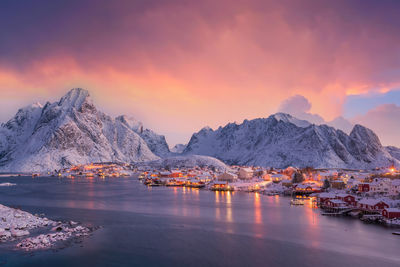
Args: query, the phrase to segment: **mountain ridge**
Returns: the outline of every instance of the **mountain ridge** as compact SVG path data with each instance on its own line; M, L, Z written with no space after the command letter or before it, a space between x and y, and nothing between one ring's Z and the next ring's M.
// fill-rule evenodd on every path
M205 128L193 134L183 153L205 155L215 157L228 164L253 165L283 168L289 166L304 167L309 166L323 168L372 168L385 166L392 163L399 164L397 160L383 147L375 133L366 127L356 124L349 135L342 131L326 125L308 124L288 114L278 113L265 118L260 118L252 120L244 120L242 124L230 123L217 129Z

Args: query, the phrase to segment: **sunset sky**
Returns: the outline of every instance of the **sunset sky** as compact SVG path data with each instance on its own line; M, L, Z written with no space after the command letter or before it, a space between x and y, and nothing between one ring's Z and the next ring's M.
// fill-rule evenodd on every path
M400 1L337 0L315 1L293 0L289 1L247 0L157 1L145 0L139 1L107 0L29 1L1 0L0 6L0 122L6 122L21 107L31 103L57 100L71 88L80 87L87 88L100 109L112 115L129 114L144 122L146 126L166 136L171 145L188 142L192 133L207 125L214 128L231 122L268 116L279 111L289 111L302 117L313 116L326 122L342 116L352 123L360 123L374 130L380 137L383 145L400 145Z

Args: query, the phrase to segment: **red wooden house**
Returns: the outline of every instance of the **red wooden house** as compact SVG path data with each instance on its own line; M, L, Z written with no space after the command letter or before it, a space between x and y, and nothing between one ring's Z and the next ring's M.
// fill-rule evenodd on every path
M357 200L355 196L348 194L338 194L335 198L343 201L349 206L356 206L357 204Z
M369 192L370 190L370 184L368 183L360 183L358 186L358 191L361 192Z
M370 212L377 212L381 213L383 209L389 208L389 205L383 201L378 199L370 199L366 198L361 200L357 203L357 207L362 210Z
M326 207L335 208L342 208L346 207L346 203L344 201L337 199L329 199L325 201L325 205Z
M382 210L382 216L389 219L400 218L400 209L396 208L386 208Z
M320 193L318 196L318 202L320 205L324 205L327 200L334 199L336 198L336 194L330 193Z

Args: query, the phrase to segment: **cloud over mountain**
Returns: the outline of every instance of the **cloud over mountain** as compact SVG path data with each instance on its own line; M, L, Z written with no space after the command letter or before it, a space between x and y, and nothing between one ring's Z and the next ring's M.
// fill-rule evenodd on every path
M281 103L279 108L279 112L287 113L292 115L301 119L303 119L315 124L321 124L325 123L325 120L319 115L310 113L310 112L312 105L308 99L301 95L295 95L288 98Z
M399 121L400 117L400 106L393 104L383 104L369 111L365 114L354 118L354 122L355 121L375 130L378 135L380 136L383 141L384 145L391 145L400 146L400 139L399 141L400 133L400 125Z

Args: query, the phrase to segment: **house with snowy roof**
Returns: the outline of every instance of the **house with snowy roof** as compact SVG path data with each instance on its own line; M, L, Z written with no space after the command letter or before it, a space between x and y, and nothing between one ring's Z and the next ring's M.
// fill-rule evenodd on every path
M385 201L381 199L367 198L363 198L357 202L357 208L359 208L361 210L369 212L377 212L381 213L383 209L388 208L389 208L389 204Z
M400 209L398 208L386 208L382 210L382 216L388 219L395 219L400 218Z
M336 199L338 199L346 203L346 205L351 206L356 206L357 204L357 198L354 196L349 194L343 193L341 193L336 195Z
M249 167L245 168L240 168L238 174L238 178L242 180L248 180L253 178L254 172L252 168L248 168Z
M346 208L347 206L346 202L343 201L339 199L330 199L326 200L324 204L326 206L324 207L333 208L337 208L335 209L342 208Z
M233 182L237 180L238 179L237 175L229 172L224 172L217 176L217 181L222 181Z
M391 184L391 180L386 178L375 178L369 185L370 189L369 190L369 194L388 194Z
M332 193L323 192L323 193L318 194L317 198L317 202L321 205L325 205L324 204L327 200L334 199L336 198L336 194Z

